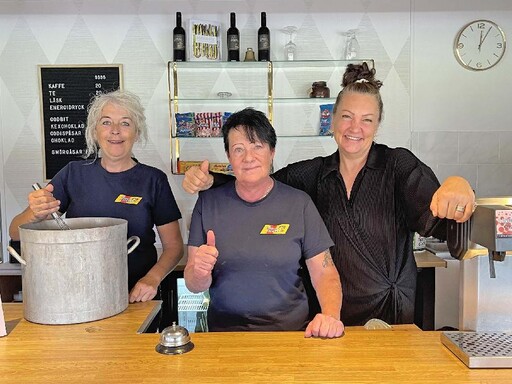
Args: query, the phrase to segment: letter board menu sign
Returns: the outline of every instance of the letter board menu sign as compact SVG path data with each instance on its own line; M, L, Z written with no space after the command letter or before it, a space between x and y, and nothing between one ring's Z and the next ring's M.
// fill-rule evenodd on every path
M92 98L98 94L122 88L122 64L112 65L87 65L65 66L40 65L39 70L41 97L41 112L43 127L44 176L48 181L69 162L73 160L80 160L85 153L86 144L85 131L87 119L87 108Z

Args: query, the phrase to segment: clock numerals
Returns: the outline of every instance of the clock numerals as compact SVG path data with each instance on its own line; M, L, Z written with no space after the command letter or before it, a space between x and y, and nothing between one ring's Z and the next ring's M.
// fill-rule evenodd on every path
M504 33L497 24L488 20L476 20L464 26L457 35L454 45L454 53L459 63L467 69L479 71L488 69L496 65L502 58L504 54L506 46L506 42Z

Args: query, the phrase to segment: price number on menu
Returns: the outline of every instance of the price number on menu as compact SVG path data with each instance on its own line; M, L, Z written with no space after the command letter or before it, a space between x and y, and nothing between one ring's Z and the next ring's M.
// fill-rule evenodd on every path
M97 81L106 80L107 80L107 76L104 74L97 74L95 75L94 76L94 80L96 81L95 83L96 95L100 94L104 91L102 91L103 87L103 83Z

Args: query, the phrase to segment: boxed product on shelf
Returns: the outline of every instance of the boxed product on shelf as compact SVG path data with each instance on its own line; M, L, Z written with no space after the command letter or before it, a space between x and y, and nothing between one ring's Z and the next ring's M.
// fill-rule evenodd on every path
M233 174L232 168L229 163L209 163L209 169L210 171L218 173ZM178 161L178 173L185 173L190 167L195 166L200 166L203 161Z
M191 61L221 61L221 43L220 24L215 22L196 20L190 20L190 30L189 34L190 38L189 48L190 47L189 57Z

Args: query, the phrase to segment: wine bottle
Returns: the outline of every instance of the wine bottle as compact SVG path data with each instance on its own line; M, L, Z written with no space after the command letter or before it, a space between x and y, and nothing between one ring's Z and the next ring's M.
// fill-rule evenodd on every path
M261 12L261 25L258 31L258 61L270 61L270 33L268 28L266 25L266 12Z
M228 60L229 61L240 61L240 38L239 31L236 26L236 16L234 12L230 12L230 27L227 31Z
M182 23L181 12L176 12L176 25L173 31L173 55L174 61L186 61L186 46L185 31L183 27L182 28Z

